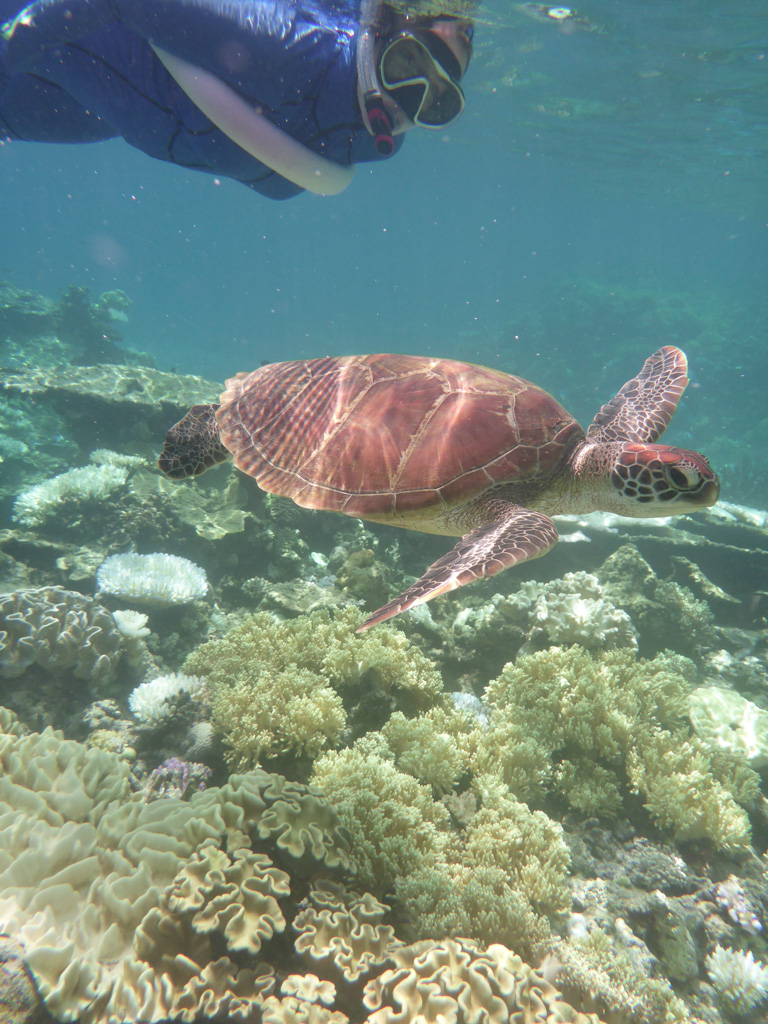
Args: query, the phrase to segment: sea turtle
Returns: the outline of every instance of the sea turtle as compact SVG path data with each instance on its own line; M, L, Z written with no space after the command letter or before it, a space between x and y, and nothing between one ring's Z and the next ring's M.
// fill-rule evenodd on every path
M412 585L365 620L364 630L434 597L548 552L559 538L551 515L605 510L630 517L666 516L696 511L717 502L720 484L706 459L698 453L655 443L668 425L688 381L686 355L667 345L648 358L640 371L598 412L586 433L556 400L536 385L501 371L446 359L392 354L320 358L266 365L228 380L219 405L196 405L168 432L158 467L174 480L196 475L229 458L267 492L282 495L307 508L336 511L366 520L462 539Z

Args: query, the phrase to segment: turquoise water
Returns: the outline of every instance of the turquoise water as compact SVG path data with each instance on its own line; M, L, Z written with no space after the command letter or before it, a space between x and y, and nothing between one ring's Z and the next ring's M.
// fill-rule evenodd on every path
M96 292L120 287L134 300L126 342L152 352L161 368L176 367L218 379L266 359L387 349L467 355L515 371L517 321L560 297L569 280L586 279L608 286L647 287L685 293L694 305L716 298L727 310L764 317L768 192L765 187L766 30L764 5L754 2L593 2L579 12L596 30L534 21L514 5L498 1L480 12L475 57L465 81L468 101L465 116L446 133L413 132L391 164L360 165L350 190L336 198L301 197L284 203L268 202L241 186L154 162L120 142L74 147L6 143L0 155L3 204L0 270L15 283L51 295L73 283ZM594 343L588 325L573 324L573 336L539 353L540 379L553 388ZM720 357L727 367L732 355L751 339L735 336ZM766 367L756 362L749 365L749 381ZM694 369L704 361L695 349L689 352Z

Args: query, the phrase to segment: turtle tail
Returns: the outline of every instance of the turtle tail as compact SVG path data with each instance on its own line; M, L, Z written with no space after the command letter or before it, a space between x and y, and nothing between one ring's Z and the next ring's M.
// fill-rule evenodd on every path
M168 478L181 480L191 476L200 475L212 467L230 459L230 454L221 441L219 428L216 418L219 406L213 405L196 405L191 408L182 419L169 429L166 435L164 446L158 460L158 467Z

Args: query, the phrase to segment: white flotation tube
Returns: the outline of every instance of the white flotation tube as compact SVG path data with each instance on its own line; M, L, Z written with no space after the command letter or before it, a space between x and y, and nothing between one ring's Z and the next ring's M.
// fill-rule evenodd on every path
M153 45L152 49L170 74L193 103L228 137L257 160L299 187L320 195L335 195L345 190L352 180L354 168L342 166L315 153L273 124L217 76Z

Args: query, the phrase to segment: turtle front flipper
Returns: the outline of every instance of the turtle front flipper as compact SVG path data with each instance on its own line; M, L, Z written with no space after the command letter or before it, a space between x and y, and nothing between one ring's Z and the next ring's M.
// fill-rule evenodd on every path
M230 454L221 442L219 427L216 419L217 405L197 405L192 407L186 415L167 432L163 449L158 460L158 468L168 477L174 479L183 479L201 474L214 466L230 459Z
M552 520L546 515L509 503L504 517L485 524L462 537L453 549L429 567L422 577L401 594L371 615L356 632L361 632L410 608L465 585L494 575L517 564L544 555L557 543L558 533Z
M626 442L655 443L667 428L675 412L679 400L688 384L686 355L674 346L665 346L649 357L636 377L626 383L614 397L599 410L587 432L587 438L590 443Z

